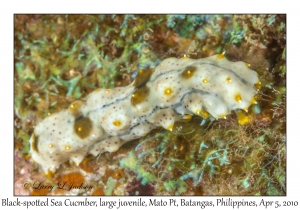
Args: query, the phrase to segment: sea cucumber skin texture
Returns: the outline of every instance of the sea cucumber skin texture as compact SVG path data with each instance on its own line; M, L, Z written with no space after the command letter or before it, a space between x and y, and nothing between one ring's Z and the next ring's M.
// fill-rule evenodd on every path
M32 158L43 167L44 171L55 170L62 163L69 160L79 164L88 153L96 156L105 151L112 152L118 150L120 146L126 142L146 135L153 129L160 126L171 131L175 122L181 119L185 119L187 115L199 114L204 111L217 119L224 118L234 110L242 109L247 110L249 106L255 102L254 96L258 92L254 88L255 84L259 82L257 73L249 68L249 65L243 62L230 62L222 54L196 60L187 58L167 58L153 70L141 70L135 81L125 87L119 87L112 89L99 89L88 95L86 99L73 102L68 109L50 115L37 125L30 140Z

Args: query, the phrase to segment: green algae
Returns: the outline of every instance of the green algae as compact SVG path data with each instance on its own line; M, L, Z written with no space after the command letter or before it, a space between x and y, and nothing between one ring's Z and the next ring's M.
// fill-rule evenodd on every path
M112 178L113 177L109 177L108 181L107 181L105 190L104 191L105 195L112 195L113 191L114 190L117 183L117 180Z
M138 160L135 156L133 152L129 152L128 156L127 158L123 158L120 162L120 166L123 168L128 169L137 173L137 179L141 179L142 186L143 185L145 185L149 183L149 182L156 181L157 179L157 177L153 174L152 173L147 171L143 168Z

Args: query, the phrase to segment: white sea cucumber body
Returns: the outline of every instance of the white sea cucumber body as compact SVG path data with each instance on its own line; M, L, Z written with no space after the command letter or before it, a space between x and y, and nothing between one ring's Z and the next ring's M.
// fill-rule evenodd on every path
M119 87L107 90L103 89L96 90L84 100L73 102L68 109L51 115L37 125L30 140L32 158L41 165L45 171L54 169L67 160L72 160L78 165L88 153L96 156L105 151L115 151L126 142L145 135L159 125L171 131L175 122L189 115L198 114L206 111L216 119L225 118L233 110L242 109L246 110L249 106L255 102L254 95L258 92L253 87L259 80L256 72L250 69L245 62L231 62L226 59L223 54L220 54L197 60L186 58L168 58L156 67L152 73L147 70L140 71L135 81L126 87Z

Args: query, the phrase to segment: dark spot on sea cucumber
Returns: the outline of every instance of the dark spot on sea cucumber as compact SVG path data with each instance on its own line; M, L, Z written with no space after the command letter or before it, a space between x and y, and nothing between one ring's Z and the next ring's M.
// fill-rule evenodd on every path
M82 139L88 137L92 129L92 121L87 117L80 117L80 118L76 120L73 127L74 131L78 137L79 136Z
M136 105L141 103L146 100L146 99L148 96L150 92L150 89L146 86L144 86L138 89L138 90L134 92L133 96L131 98L131 103L133 106L137 106Z
M37 137L34 133L32 136L32 145L31 146L34 151L38 153L39 152L38 147L38 135Z
M194 74L197 69L195 66L189 66L179 75L184 79L189 79L194 76Z
M135 80L134 85L135 88L139 88L145 84L147 83L147 82L150 78L154 71L153 69L144 69L146 70L141 70L139 71Z

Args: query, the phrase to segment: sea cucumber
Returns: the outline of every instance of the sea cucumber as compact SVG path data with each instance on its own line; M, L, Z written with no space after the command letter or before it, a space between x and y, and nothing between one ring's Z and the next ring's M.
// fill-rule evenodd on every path
M190 119L193 114L205 117L211 116L217 119L226 117L233 110L237 111L238 116L243 114L251 104L256 104L256 88L260 83L256 72L250 69L250 65L243 62L231 62L226 59L224 53L200 59L192 59L185 57L179 59L175 58L168 58L163 61L154 69L148 69L140 70L135 80L129 85L125 87L118 87L111 89L97 89L84 99L73 102L68 109L53 114L47 117L36 126L30 140L31 147L30 152L33 159L42 166L44 171L55 170L63 161L72 160L78 165L88 153L96 156L105 151L111 152L116 151L126 142L146 135L153 129L160 126L171 131L175 122L182 119ZM240 121L241 125L245 121Z

